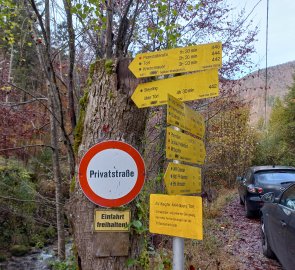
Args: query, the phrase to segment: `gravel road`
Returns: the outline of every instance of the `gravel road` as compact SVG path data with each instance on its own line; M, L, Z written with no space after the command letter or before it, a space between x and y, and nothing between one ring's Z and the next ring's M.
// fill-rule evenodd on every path
M268 259L262 254L261 238L260 231L260 221L259 217L252 219L246 218L244 214L244 206L240 205L238 197L237 197L227 205L220 219L221 228L220 231L220 235L223 239L225 244L224 248L227 253L234 256L236 259L237 270L281 270L283 269L278 261L274 260Z

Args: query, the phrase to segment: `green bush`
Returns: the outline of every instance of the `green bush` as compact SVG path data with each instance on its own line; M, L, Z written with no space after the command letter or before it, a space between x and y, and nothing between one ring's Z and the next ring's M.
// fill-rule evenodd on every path
M11 247L10 250L11 254L14 256L22 256L26 254L30 251L30 248L24 245L15 245Z
M44 235L46 239L51 239L56 237L56 230L53 226L49 226L49 227L45 229Z
M2 254L0 254L0 262L2 262L6 261L7 258L6 255Z
M1 207L0 218L1 222L0 231L0 246L5 248L9 247L10 243L28 245L33 226L35 222L33 216L36 207L35 198L35 186L31 181L31 174L18 162L10 159L6 160L0 158L0 203Z
M66 261L52 261L48 264L50 265L52 270L78 270L78 268L75 257L73 256L71 256L67 258Z
M34 234L34 236L33 234L30 240L30 245L35 247L38 248L43 248L44 246L44 244L45 240L43 236L38 234Z

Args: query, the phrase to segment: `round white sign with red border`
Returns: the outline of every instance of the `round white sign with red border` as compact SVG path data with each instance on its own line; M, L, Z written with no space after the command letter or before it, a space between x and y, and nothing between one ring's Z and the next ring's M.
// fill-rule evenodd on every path
M126 204L132 201L137 196L144 184L145 172L145 167L143 159L137 150L127 143L120 141L105 141L95 145L88 150L81 160L79 168L79 180L81 188L88 199L94 203L103 207L118 207Z

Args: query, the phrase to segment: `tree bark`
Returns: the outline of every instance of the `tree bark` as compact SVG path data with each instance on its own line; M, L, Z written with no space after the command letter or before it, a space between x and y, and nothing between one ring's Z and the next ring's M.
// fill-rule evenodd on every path
M110 139L124 141L130 144L140 152L143 152L143 146L142 139L144 132L148 113L147 109L138 109L130 98L130 97L138 82L128 70L129 59L125 59L114 63L114 71L111 75L110 72L105 70L105 60L97 61L95 65L95 74L92 81L94 82L89 89L87 106L83 132L82 142L79 148L78 159L80 160L90 147L99 142ZM94 209L100 208L87 199L78 184L76 184L75 190L71 195L68 211L73 225L75 243L77 250L80 267L84 270L119 269L117 270L127 269L126 263L128 258L139 258L142 238L135 234L123 233L99 233L93 231L94 215ZM118 256L119 244L124 242L127 244L121 247L122 250L128 248L128 256ZM127 206L131 211L133 220L136 218L135 202L131 202Z
M57 114L58 116L51 114L50 116L51 144L53 149L52 160L53 172L55 183L56 207L57 226L58 242L58 256L60 260L65 260L65 243L64 220L64 213L62 203L62 179L60 167L59 149L58 140L58 120L61 121L61 114ZM58 88L56 87L56 83L54 83L54 74L53 69L47 68L49 77L48 84L49 99L49 104L51 112L60 112L60 105L58 97ZM49 0L45 0L45 26L47 37L47 50L50 57L51 51L51 42L50 19L50 11ZM49 57L47 63L50 64L49 67L52 65Z
M68 42L69 48L69 58L68 79L68 96L69 114L70 116L72 129L74 130L76 125L76 117L74 99L74 74L75 52L75 34L73 26L72 16L71 9L72 5L71 4L71 0L63 0L64 7L66 12L67 24L67 29L69 38Z
M58 257L61 261L65 259L65 243L64 220L64 213L62 201L62 179L60 165L59 151L58 138L58 125L56 117L52 114L50 114L50 123L51 141L51 145L53 150L52 155L52 162L53 172L55 184L55 194L56 198L55 202L56 206L56 219L57 223L58 245ZM50 109L54 112L58 110L52 89L49 82L48 84L49 104Z
M113 0L108 0L107 2L106 0L107 10L107 18L106 27L105 46L105 57L108 59L112 58L113 54L113 14Z
M121 57L125 56L124 53L124 49L126 44L127 38L127 32L129 28L129 21L127 17L128 14L131 6L133 2L133 0L129 0L123 15L121 21L119 25L118 33L116 43L116 51L115 53L116 57Z
M14 47L12 43L11 47L11 51L9 65L8 78L8 82L11 82L12 80L12 67L13 63L14 51ZM9 101L9 91L7 91L5 101L7 104Z

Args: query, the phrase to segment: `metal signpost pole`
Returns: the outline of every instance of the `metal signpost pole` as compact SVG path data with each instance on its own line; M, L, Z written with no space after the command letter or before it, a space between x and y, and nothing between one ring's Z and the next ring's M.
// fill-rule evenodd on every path
M183 270L184 268L184 239L179 237L173 237L173 270Z
M173 270L183 270L184 268L184 239L179 237L173 237ZM181 131L181 129L177 127L173 126L172 128L177 131ZM180 164L180 161L176 160L173 160L173 163Z

